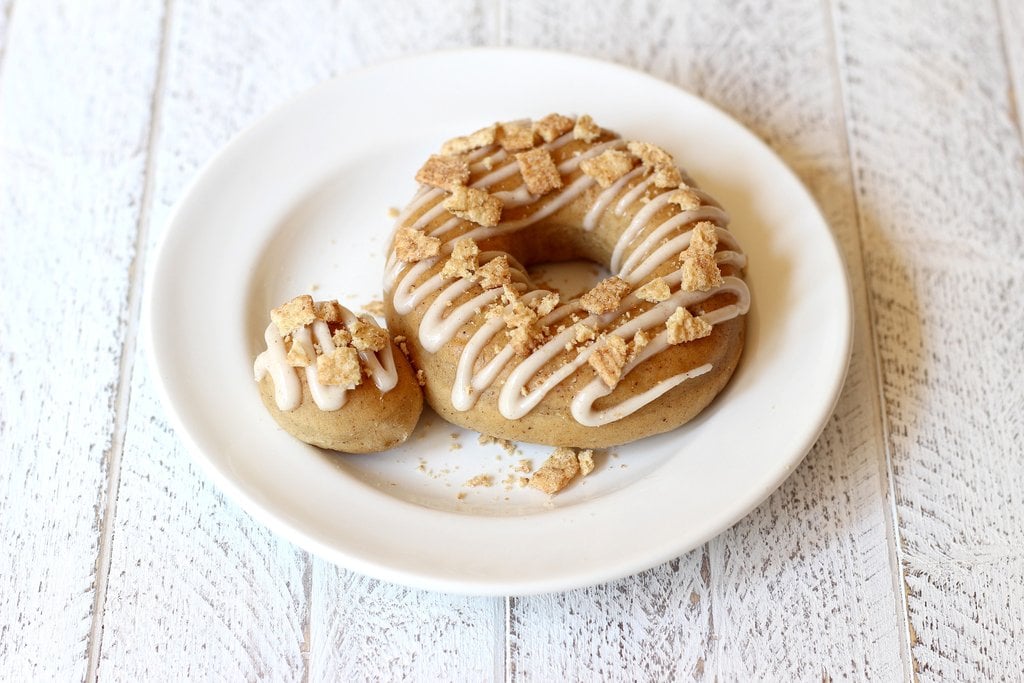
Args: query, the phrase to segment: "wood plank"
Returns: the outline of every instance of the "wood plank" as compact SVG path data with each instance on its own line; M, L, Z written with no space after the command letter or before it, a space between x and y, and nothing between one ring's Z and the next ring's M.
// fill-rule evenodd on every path
M451 595L415 590L365 577L336 567L318 558L314 559L310 656L310 679L316 681L356 681L360 680L403 681L469 681L504 680L505 600Z
M809 456L788 482L755 512L705 547L633 579L582 592L515 600L512 617L512 670L529 679L560 675L571 679L609 671L612 678L628 678L637 671L656 679L689 676L726 679L789 679L808 676L897 678L908 668L899 655L904 631L901 601L895 589L887 526L882 435L853 195L836 77L830 17L821 5L792 2L761 3L738 0L726 3L705 2L678 8L648 4L518 3L511 7L507 32L513 42L552 46L622 62L687 87L725 109L760 135L795 169L821 204L846 256L855 295L857 334L849 378L833 419ZM627 647L596 649L592 658L551 657L549 653L571 651L594 636L594 624L603 623L628 629ZM600 596L597 613L589 606Z
M995 3L934 2L926 10L910 1L868 6L855 3L837 3L837 20L867 276L878 348L909 614L915 636L911 654L922 679L992 680L1020 674L1024 621L1024 554L1021 550L1024 477L1024 396L1018 383L1024 362L1024 315L1020 291L1024 276L1024 176L1021 141ZM1007 26L1012 44L1019 40L1018 23Z
M315 559L313 567L313 595L311 603L311 679L316 680L499 680L504 678L505 600L464 597L414 590L365 578ZM429 9L401 2L342 4L334 22L339 32L335 39L344 69L429 50L483 44L492 38L496 20L492 7L476 0L458 0L430 4ZM406 17L397 23L395 16Z
M127 310L129 281L144 185L145 152L156 73L162 2L68 2L45 3L21 2L12 17L10 1L0 6L2 77L0 96L0 292L4 313L0 318L0 435L4 476L0 477L0 536L6 548L0 556L0 677L9 680L65 680L86 677L95 594L94 576L106 498L106 471L121 428L115 419L124 344L131 335Z
M244 678L374 679L383 671L425 678L492 677L502 662L503 606L501 601L457 598L395 587L344 572L311 557L263 528L217 492L192 465L168 427L153 392L147 368L139 360L133 377L131 406L120 483L99 675L142 679L216 674ZM156 151L152 210L147 246L153 248L170 210L198 168L241 128L305 88L362 63L473 38L480 19L471 6L457 3L425 13L421 20L394 22L402 7L387 3L373 8L310 2L300 13L283 6L256 6L242 1L218 3L214 12L184 3L174 5ZM365 35L389 35L388 41L365 41Z

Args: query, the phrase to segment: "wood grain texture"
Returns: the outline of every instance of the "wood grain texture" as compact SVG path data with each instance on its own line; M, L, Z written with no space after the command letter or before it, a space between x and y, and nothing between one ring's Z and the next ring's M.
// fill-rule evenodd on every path
M106 467L119 429L115 417L127 319L129 276L140 212L150 107L157 68L161 6L160 2L24 2L8 24L10 2L1 8L5 28L0 95L0 338L0 442L4 460L0 480L0 536L6 549L0 556L0 677L9 680L64 680L85 677L94 599L94 579L106 485Z
M1020 643L1024 632L1024 557L1020 545L1024 515L1024 396L1018 383L1024 360L1024 314L1020 292L1024 279L1024 205L1021 143L995 3L930 2L927 11L911 1L868 6L840 1L836 9L865 261L878 344L910 619L915 637L911 654L922 679L991 680L1019 676L1023 666Z
M716 634L711 612L710 560L704 547L638 575L589 588L563 593L515 598L510 601L509 640L509 680L538 681L563 679L585 681L682 680L710 678L707 659Z
M310 676L312 680L499 680L505 677L505 602L500 599L461 597L409 589L366 578L314 558L310 629ZM333 41L341 47L342 69L429 50L480 45L492 37L495 19L488 4L459 0L454 2L413 4L400 2L342 4L333 24L338 32Z
M1001 29L1000 35L1010 78L1010 88L1009 101L1014 108L1014 117L1019 134L1024 134L1024 88L1024 4L1010 0L997 0L997 17Z
M122 463L99 671L100 678L192 678L212 671L229 677L321 680L411 676L421 678L491 678L503 662L503 618L502 601L458 598L395 587L339 570L312 558L262 527L222 496L195 469L166 424L144 363L138 362L132 380L132 401ZM170 24L165 83L159 109L159 131L154 152L153 202L146 246L151 250L162 231L170 209L200 166L240 129L305 88L365 62L450 43L449 31L473 36L473 22L458 30L454 17L480 17L471 7L455 3L428 13L435 23L398 21L397 6L366 7L312 2L300 12L285 6L254 6L246 2L221 2L209 7L176 2ZM393 40L358 46L358 37L368 30L383 32Z
M316 681L400 680L421 681L473 681L502 680L504 676L505 613L503 600L449 595L415 590L365 577L336 567L318 558L314 560L310 646L310 679Z
M592 658L546 660L547 654L594 636L594 627L603 620L589 607L595 591L517 600L512 621L513 668L537 672L541 660L556 670L584 677L597 669L615 670L621 680L638 670L657 678L677 678L684 672L724 679L787 679L823 676L897 678L909 667L900 657L900 643L905 639L901 601L895 588L885 509L886 484L876 383L854 205L832 42L831 18L821 5L798 2L740 2L698 3L681 7L620 3L592 7L579 4L518 3L510 8L508 34L513 44L546 45L620 61L689 88L725 109L759 134L795 169L818 199L846 256L855 295L857 334L849 378L835 414L815 448L789 481L755 512L701 550L678 559L683 569L667 565L625 582L630 589L600 588L615 598L601 604L600 611L608 623L629 622L630 615L645 614L626 640L631 647L596 653ZM692 598L701 602L702 610L680 609ZM665 612L649 618L649 599ZM695 578L702 569L708 586L699 590Z

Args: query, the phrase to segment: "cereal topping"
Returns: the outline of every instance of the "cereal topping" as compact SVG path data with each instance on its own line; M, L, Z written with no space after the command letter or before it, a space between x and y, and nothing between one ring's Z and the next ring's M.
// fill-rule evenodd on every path
M483 289L492 289L501 287L512 283L511 272L507 255L501 255L494 258L482 266L478 267L475 274L478 282Z
M524 356L529 354L543 339L543 334L538 324L539 317L537 311L524 303L516 290L506 284L504 288L503 300L509 305L503 310L502 315L508 331L510 342L517 355Z
M466 152L493 144L496 139L497 127L496 123L481 129L467 136L456 137L444 143L441 150L442 154L461 154Z
M635 357L649 344L652 337L650 333L642 329L635 332L632 342L630 356Z
M720 271L714 256L706 253L699 252L689 256L689 249L685 253L681 269L682 273L681 288L686 291L707 291L723 283Z
M340 328L336 330L332 336L332 341L336 347L341 347L348 346L352 341L352 335L344 328Z
M673 158L668 152L657 146L649 143L633 141L627 144L627 150L639 158L645 167L657 168L663 166L671 166L673 163Z
M450 196L443 203L444 207L457 216L486 227L493 227L499 223L503 204L499 198L479 189L460 186L455 188Z
M286 335L313 322L317 318L312 297L307 294L296 297L290 301L274 309L270 313L273 322L282 336Z
M468 487L489 487L493 486L493 476L486 474L479 474L466 481L464 485Z
M601 187L606 188L633 168L635 160L629 154L620 150L608 150L597 156L583 160L580 164L581 170L587 175L593 177Z
M424 165L417 172L415 178L418 182L451 191L460 186L464 186L469 179L470 173L468 162L463 158L454 156L436 155L431 155Z
M579 463L581 475L585 477L593 471L595 467L594 459L593 458L594 454L592 449L586 449L578 452L577 457Z
M389 338L388 334L385 330L370 322L364 319L357 319L351 329L352 345L359 350L370 350L376 352L383 350L389 344Z
M438 255L440 249L440 240L426 235L420 231L409 228L402 228L397 233L395 239L395 253L398 259L405 262L415 262Z
M539 317L547 316L558 304L561 296L556 292L549 292L538 300L534 300L534 307Z
M361 383L362 377L356 349L349 346L338 348L328 354L319 355L316 360L318 381L322 384L328 386L341 386L347 389L352 389Z
M531 123L508 123L501 125L498 133L497 140L506 151L511 152L523 151L534 147L534 131Z
M698 209L701 205L701 200L698 194L691 189L687 188L683 188L678 190L670 195L669 202L677 205L683 210L693 210Z
M623 297L630 291L630 284L617 276L611 276L600 283L580 298L580 304L588 312L594 314L603 314L615 310Z
M545 142L549 143L574 128L574 121L570 118L556 113L552 113L533 124L533 128Z
M328 323L339 323L343 322L343 311L340 303L336 300L317 302L314 304L316 317L321 320Z
M312 360L308 354L305 344L293 342L286 356L289 365L293 367L306 367L312 364Z
M595 340L597 335L595 329L583 323L576 323L573 328L574 338L575 342L579 344Z
M589 143L594 141L601 135L602 129L593 122L592 118L588 115L582 115L577 120L573 132L574 139L583 141Z
M548 150L541 148L515 154L521 173L528 190L533 194L542 196L555 189L561 188L563 184L557 168Z
M676 166L670 165L656 167L653 177L653 184L659 188L670 188L679 187L683 182L681 171Z
M614 335L603 336L605 343L588 357L588 362L605 384L613 389L619 382L622 370L627 360L627 343L621 338Z
M710 335L713 327L702 318L693 316L686 308L678 307L666 323L668 344L678 344L687 342Z
M458 278L471 277L477 268L479 249L474 241L470 238L462 238L456 242L451 256L442 269L441 276L445 278Z
M534 473L529 482L529 486L551 495L556 493L564 488L576 477L580 470L580 463L574 450L570 448L557 447L539 469Z
M700 253L704 254L713 255L716 251L718 242L715 224L708 221L701 221L695 225L692 231L689 245L684 255L688 255Z
M636 293L637 297L645 301L656 303L663 301L669 298L671 294L671 290L666 282L663 278L658 277L637 289Z

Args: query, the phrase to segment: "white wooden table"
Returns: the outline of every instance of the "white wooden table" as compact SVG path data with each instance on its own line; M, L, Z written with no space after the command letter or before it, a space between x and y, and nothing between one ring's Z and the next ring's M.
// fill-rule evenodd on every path
M1024 89L1024 6L1016 0L861 3L844 0L746 0L648 3L529 0L408 4L400 1L275 3L246 0L0 0L0 542L0 679L288 679L615 680L1020 679L1024 666L1024 153L1021 136ZM818 443L789 481L744 521L702 547L639 576L565 594L503 599L457 597L405 589L341 570L305 553L254 522L200 475L164 418L137 337L145 276L170 207L203 162L252 120L311 85L364 64L433 49L477 45L536 46L591 55L627 64L692 90L750 126L796 170L817 197L843 249L854 288L857 332L849 379L835 415Z

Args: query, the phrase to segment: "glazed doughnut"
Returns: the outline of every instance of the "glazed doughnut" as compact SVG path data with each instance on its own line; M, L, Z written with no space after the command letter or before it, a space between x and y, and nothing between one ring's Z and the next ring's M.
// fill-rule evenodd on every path
M271 321L263 333L267 348L255 359L254 372L264 404L281 427L300 440L319 447L350 453L365 453L382 451L404 442L412 432L422 412L422 393L415 374L407 359L397 349L387 333L370 316L358 317L335 301L314 302L310 295L302 295L271 311Z
M730 218L716 201L695 186L666 151L647 143L629 142L595 125L588 115L576 119L554 114L540 120L496 124L448 142L416 174L421 188L398 216L386 266L384 299L391 333L404 338L411 361L424 372L426 401L446 420L491 436L559 446L602 447L624 443L679 427L703 410L729 381L742 352L750 294L742 276L747 259L727 227ZM533 283L526 269L535 264L587 258L615 274L583 295L567 301Z

